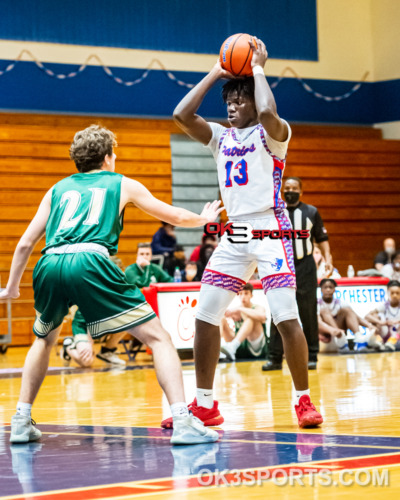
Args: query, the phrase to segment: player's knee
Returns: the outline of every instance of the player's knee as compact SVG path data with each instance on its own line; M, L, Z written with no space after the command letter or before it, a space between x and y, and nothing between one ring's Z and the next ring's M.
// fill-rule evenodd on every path
M284 320L280 322L277 326L277 327L279 331L282 336L287 336L295 334L296 335L300 335L298 334L304 335L301 327L300 324L297 319L287 319L289 320Z
M154 327L147 333L145 343L147 345L151 348L156 344L159 343L164 343L162 344L168 343L172 344L172 340L170 335L161 325L157 327Z
M344 307L342 307L340 311L341 311L343 315L347 316L355 313L354 312L351 308L352 307L346 306Z
M331 318L333 318L333 317L330 311L326 309L322 309L320 312L320 315L323 320Z
M246 318L243 322L243 324L250 325L248 326L254 325L255 321L251 318Z
M35 339L35 343L43 348L50 350L54 345L56 341L57 337L54 337L50 335L47 336L42 338L43 337L38 337Z
M286 321L299 319L298 309L296 299L296 292L294 288L276 288L268 291L266 295L273 320L276 325Z
M232 291L205 284L202 284L199 299L199 305L196 316L196 319L215 326L219 326L226 310L236 294Z

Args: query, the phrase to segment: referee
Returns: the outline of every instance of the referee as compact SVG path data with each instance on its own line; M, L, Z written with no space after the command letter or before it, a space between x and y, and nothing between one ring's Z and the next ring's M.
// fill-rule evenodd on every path
M317 356L319 348L317 309L317 270L313 255L313 242L318 243L326 263L327 276L331 274L333 270L327 231L324 227L322 219L316 207L301 202L300 198L302 194L302 180L297 177L288 177L284 183L283 192L293 230L309 230L310 237L306 239L293 239L294 262L297 286L296 297L300 318L307 341L309 352L309 369L317 369ZM280 370L282 366L283 348L282 339L275 324L271 321L270 340L267 361L262 367L262 371Z

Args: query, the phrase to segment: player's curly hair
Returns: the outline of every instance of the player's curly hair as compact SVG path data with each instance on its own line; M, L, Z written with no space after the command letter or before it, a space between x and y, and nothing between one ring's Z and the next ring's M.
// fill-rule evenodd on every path
M322 289L322 286L326 283L330 283L336 288L338 286L336 281L334 279L330 278L326 278L322 279L319 285Z
M232 79L225 83L222 88L222 97L224 102L227 102L228 95L232 92L237 92L238 95L243 95L250 98L254 100L254 79L252 75L251 77L247 77L242 79Z
M74 161L78 171L82 173L101 168L106 155L112 155L113 151L113 147L117 146L115 135L111 131L104 127L97 125L91 125L91 126L76 133L70 148L70 158Z

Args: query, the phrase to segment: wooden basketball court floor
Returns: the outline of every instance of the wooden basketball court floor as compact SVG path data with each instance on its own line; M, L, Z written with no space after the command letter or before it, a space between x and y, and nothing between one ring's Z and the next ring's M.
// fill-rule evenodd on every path
M62 368L61 360L53 354L50 370L33 408L33 416L44 435L39 442L20 445L9 445L10 422L18 399L22 365L27 349L15 348L0 358L0 499L77 500L106 499L187 499L284 498L309 499L353 498L356 494L369 498L400 499L400 353L337 355L321 355L317 371L309 373L312 398L326 420L321 429L299 430L291 401L292 395L291 379L286 364L282 372L261 372L261 362L219 363L216 379L216 393L225 422L220 429L220 442L212 444L176 447L169 445L170 431L159 428L160 420L168 414L168 406L157 384L154 371L145 362L128 364L126 369L108 369L98 361L93 369ZM188 361L183 368L187 400L193 399L195 389L194 366Z

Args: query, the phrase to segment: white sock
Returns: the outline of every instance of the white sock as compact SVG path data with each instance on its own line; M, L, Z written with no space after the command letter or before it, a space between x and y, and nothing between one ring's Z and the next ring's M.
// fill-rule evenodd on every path
M339 348L341 348L348 344L347 338L343 335L340 337L335 336L334 340L336 344Z
M232 347L235 353L236 353L237 350L241 343L235 338L230 342L230 344Z
M214 403L213 396L213 390L211 389L205 389L197 388L196 393L197 405L209 409L213 408Z
M32 404L25 403L21 402L18 402L17 405L17 414L19 414L29 418L31 418L31 414Z
M302 391L297 391L296 389L296 405L300 404L299 403L300 398L304 395L306 395L310 396L310 389L309 389Z
M178 417L185 417L189 416L188 408L186 403L184 402L179 402L171 405L170 406L171 411L172 415L173 418Z

